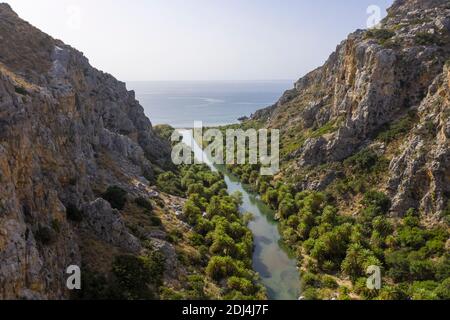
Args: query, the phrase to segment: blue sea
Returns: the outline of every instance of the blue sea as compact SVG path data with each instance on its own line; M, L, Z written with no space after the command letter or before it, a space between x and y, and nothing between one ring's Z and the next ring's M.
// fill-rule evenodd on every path
M243 116L249 116L257 110L274 104L285 91L293 87L294 81L212 81L162 82L158 81L144 82L127 82L128 90L135 90L137 99L144 108L146 114L151 120L153 125L168 124L176 128L186 128L193 127L195 121L202 121L205 126L214 126L237 123L239 118Z

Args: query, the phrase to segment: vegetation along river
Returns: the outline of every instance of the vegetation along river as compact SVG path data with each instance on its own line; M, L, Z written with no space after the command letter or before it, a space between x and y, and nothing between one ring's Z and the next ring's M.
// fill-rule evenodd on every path
M194 141L190 130L180 130L183 136L183 140L186 145L192 146L196 159L202 159L212 170L223 172L230 195L238 190L243 196L243 202L240 208L241 213L249 212L253 214L254 218L248 225L253 234L255 250L253 256L253 269L260 274L261 280L267 291L269 298L275 300L297 300L300 295L300 278L296 263L296 259L289 256L287 249L283 246L277 223L274 219L274 212L266 205L261 201L257 195L247 190L236 177L231 174L222 166L215 166L207 159L199 145Z

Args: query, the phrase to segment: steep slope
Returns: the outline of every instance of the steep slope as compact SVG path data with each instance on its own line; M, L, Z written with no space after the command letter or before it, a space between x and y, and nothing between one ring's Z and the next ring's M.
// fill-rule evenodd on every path
M366 148L370 148L380 155L384 155L390 163L383 180L379 182L378 189L386 191L393 200L392 213L401 216L410 208L418 209L425 215L439 219L439 214L445 210L450 192L449 141L449 86L448 79L450 52L450 6L447 0L397 0L379 28L367 31L358 30L341 43L323 66L311 72L297 82L294 89L286 92L276 105L256 113L252 117L268 127L282 129L282 148L284 159L289 162L284 171L295 175L291 180L300 189L325 189L343 173L327 167L339 163ZM380 139L382 133L389 133L389 128L405 124L409 114L412 122L387 140Z
M170 146L155 134L139 103L135 99L134 92L127 91L125 85L111 76L93 68L81 53L59 41L53 39L19 18L7 4L0 4L0 235L0 298L68 298L69 292L65 289L66 267L86 263L83 250L94 259L101 259L101 253L117 251L136 253L142 250L141 242L125 228L124 217L111 207L110 203L98 198L109 186L118 186L128 192L131 198L141 196L148 197L152 193L147 179L153 180L155 171L168 166L170 162ZM74 223L66 213L74 215L83 208L83 221ZM104 251L95 252L91 239L97 244L104 246Z
M450 299L450 17L450 3L445 0L397 0L388 11L388 15L376 29L356 31L340 44L324 65L303 77L272 106L257 112L240 127L272 128L281 130L281 172L273 177L260 177L258 165L230 166L230 170L260 193L263 200L277 212L283 239L297 255L303 286L303 299ZM368 266L379 266L383 284L379 290L369 290L366 285Z

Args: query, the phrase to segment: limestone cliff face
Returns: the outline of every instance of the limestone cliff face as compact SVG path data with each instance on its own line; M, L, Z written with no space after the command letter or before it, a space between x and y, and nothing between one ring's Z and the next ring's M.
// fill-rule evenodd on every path
M154 134L151 123L144 115L143 109L135 99L134 93L126 90L125 85L111 76L93 68L83 54L59 41L55 40L23 21L5 4L0 4L0 299L23 298L63 298L69 295L65 288L65 270L69 265L82 263L80 248L83 234L93 235L112 246L131 252L140 250L139 241L129 233L117 212L106 201L96 199L108 186L117 185L137 195L147 192L145 186L152 177L154 168L163 167L169 163L170 146ZM66 208L69 204L84 209L86 216L81 226L70 223L66 216ZM42 237L47 243L42 245Z
M267 127L280 128L287 139L296 133L303 133L299 139L305 139L286 158L296 160L291 169L297 172L321 165L340 162L364 148L376 142L375 137L387 125L393 124L411 111L417 112L419 119L403 139L398 153L390 157L391 163L386 175L390 178L383 184L376 187L381 190L386 190L393 200L393 214L402 214L409 208L415 208L427 215L435 215L446 208L450 190L449 137L450 115L449 86L450 32L450 3L445 0L397 0L389 10L388 15L377 29L366 31L358 30L341 43L323 66L311 72L297 82L294 89L286 92L276 105L256 113L252 118L265 121ZM323 180L314 177L304 183L304 188L313 188L323 185ZM328 174L325 179L330 180Z

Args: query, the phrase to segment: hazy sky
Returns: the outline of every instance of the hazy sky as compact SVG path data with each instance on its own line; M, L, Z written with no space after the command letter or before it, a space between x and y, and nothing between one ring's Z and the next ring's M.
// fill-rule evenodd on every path
M238 80L297 79L305 73L322 64L340 41L357 28L366 28L368 17L367 8L371 5L380 6L383 17L392 0L176 0L6 0L20 16L42 30L84 52L94 66L112 74L123 81L140 80Z

